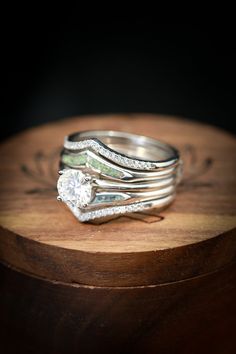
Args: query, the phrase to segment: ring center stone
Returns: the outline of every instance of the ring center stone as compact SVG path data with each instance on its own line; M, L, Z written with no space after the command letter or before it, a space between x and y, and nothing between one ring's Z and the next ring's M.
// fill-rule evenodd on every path
M91 181L86 179L86 177L84 173L78 170L69 169L63 171L62 175L58 179L57 187L59 195L64 202L71 202L77 206L77 207L82 208L86 206L92 199L92 185Z

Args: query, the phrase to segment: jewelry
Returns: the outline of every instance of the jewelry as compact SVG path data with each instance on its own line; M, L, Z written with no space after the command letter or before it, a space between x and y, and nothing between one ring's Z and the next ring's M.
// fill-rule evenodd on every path
M170 204L175 199L176 188L182 177L182 161L177 150L172 146L149 137L116 131L96 131L85 131L72 134L65 138L64 147L61 152L59 177L57 185L59 195L57 199L65 203L80 221L84 221L116 214L122 214L155 208L162 209Z

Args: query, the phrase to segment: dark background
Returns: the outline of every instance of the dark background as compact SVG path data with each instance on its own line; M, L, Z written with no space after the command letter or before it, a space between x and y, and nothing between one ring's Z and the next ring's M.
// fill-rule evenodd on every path
M1 108L1 139L27 127L73 115L118 112L154 112L182 116L216 125L235 133L235 69L235 51L233 33L233 28L218 26L204 27L200 24L179 24L160 23L158 19L143 18L133 21L129 19L95 20L86 20L76 27L65 21L59 26L47 28L42 20L40 24L32 22L30 26L23 22L16 23L6 31L2 43L2 70L4 98Z

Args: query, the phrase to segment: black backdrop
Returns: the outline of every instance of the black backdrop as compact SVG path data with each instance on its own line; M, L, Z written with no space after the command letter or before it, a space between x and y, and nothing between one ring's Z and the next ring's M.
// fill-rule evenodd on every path
M1 138L4 138L24 128L45 122L79 114L122 112L149 112L180 115L219 126L231 132L235 132L234 120L235 116L235 83L234 79L235 53L234 41L232 28L228 27L214 26L206 28L199 24L176 24L164 23L148 18L144 18L135 21L116 19L109 21L86 21L76 28L63 21L60 26L48 28L42 22L39 29L38 24L28 26L17 23L10 30L5 32L2 44L2 70L4 98L1 108L1 119L2 123Z

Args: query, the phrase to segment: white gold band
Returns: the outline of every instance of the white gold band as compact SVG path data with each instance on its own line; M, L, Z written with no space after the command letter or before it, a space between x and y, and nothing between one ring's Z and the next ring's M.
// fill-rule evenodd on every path
M84 221L113 214L131 212L157 207L161 208L165 207L173 201L176 191L176 187L182 177L182 162L176 149L169 145L151 138L128 133L113 131L87 131L73 134L65 138L64 147L61 153L60 168L62 176L58 180L59 199L65 202L79 220Z

